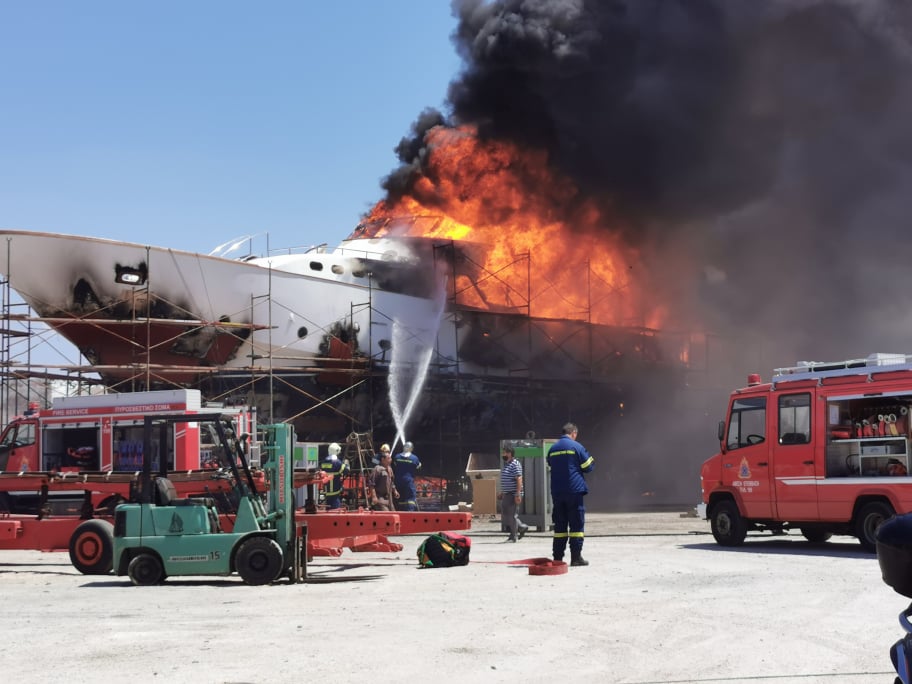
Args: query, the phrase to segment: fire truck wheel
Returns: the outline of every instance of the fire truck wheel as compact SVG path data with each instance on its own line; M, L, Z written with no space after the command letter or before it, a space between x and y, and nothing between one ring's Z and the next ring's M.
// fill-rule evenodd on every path
M281 547L272 539L264 537L253 537L243 542L237 552L236 559L236 568L242 579L249 585L261 585L270 583L277 579L283 570L282 564L283 558Z
M745 540L748 526L740 514L734 501L726 500L718 503L713 507L711 517L711 527L712 533L717 543L723 546L740 546Z
M140 553L131 560L128 566L128 574L133 584L139 586L150 586L160 584L164 579L165 574L161 561L156 555L149 553Z
M69 556L74 567L82 573L88 575L108 574L113 568L113 524L103 520L92 519L81 523L71 535L69 543Z
M876 553L876 539L875 534L878 527L886 520L893 516L894 512L890 506L882 502L871 502L861 508L856 519L855 533L865 551Z
M824 543L830 539L832 535L831 533L821 529L813 527L802 527L800 530L802 535L811 543Z

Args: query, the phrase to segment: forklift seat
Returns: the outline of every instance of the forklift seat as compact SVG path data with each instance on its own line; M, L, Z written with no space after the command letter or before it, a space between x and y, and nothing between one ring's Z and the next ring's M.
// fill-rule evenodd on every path
M157 497L157 505L162 506L206 506L211 532L221 532L220 520L216 508L216 504L214 499L208 497L202 498L188 498L182 499L178 498L175 486L169 479L160 477L155 479L155 489Z
M172 506L191 505L194 503L189 499L180 499L177 494L175 486L169 479L160 477L155 479L155 489L157 496L157 505L164 506Z

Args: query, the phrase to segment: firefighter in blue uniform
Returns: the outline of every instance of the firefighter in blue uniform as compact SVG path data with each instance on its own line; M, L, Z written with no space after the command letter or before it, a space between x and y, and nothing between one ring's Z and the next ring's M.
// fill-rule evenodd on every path
M396 489L399 493L399 499L397 503L397 510L408 511L417 511L417 491L414 478L421 467L420 459L413 453L413 442L405 442L403 450L394 457L392 464L394 474Z
M343 460L338 457L342 449L338 443L331 443L328 448L328 456L321 464L321 471L330 475L331 477L330 481L325 485L323 490L326 507L331 510L340 508L343 485L343 478L348 469L348 464Z
M575 440L579 431L574 423L566 423L563 428L563 436L548 450L547 461L550 471L552 506L552 519L554 528L553 547L553 559L562 561L569 538L571 558L570 566L586 566L589 562L582 558L585 512L584 497L589 491L583 474L593 471L594 461L584 446Z

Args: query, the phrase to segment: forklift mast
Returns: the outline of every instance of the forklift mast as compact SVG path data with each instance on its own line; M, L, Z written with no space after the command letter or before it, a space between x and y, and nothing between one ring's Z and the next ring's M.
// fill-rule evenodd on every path
M295 521L294 470L294 430L289 424L266 425L261 439L263 458L261 466L264 471L268 485L267 509L269 513L267 518L272 520L276 530L276 541L288 555L292 552L296 534Z

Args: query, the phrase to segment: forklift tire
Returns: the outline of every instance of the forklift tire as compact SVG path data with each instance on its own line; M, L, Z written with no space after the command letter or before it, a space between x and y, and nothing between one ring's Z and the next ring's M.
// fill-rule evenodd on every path
M69 542L69 554L71 562L78 571L87 575L101 575L110 573L113 567L113 525L107 521L95 519L91 519L79 524L71 536Z
M131 560L128 566L128 575L135 586L150 586L159 584L164 580L165 576L164 570L161 561L156 555L149 553L140 553Z
M713 507L711 517L711 531L718 545L731 547L743 545L747 532L747 525L738 510L737 504L731 500L722 500Z
M267 537L252 537L242 543L237 552L235 562L237 571L245 583L249 585L261 585L268 584L278 579L283 570L283 556L281 548L277 542Z
M860 510L855 523L855 535L859 540L864 550L871 553L876 553L876 539L875 534L878 527L885 521L893 516L894 512L888 504L875 501L864 505Z

